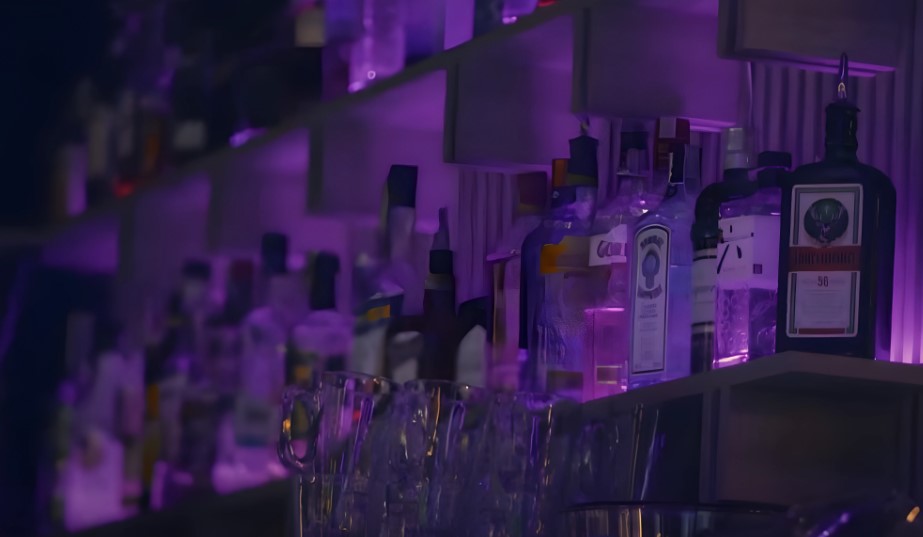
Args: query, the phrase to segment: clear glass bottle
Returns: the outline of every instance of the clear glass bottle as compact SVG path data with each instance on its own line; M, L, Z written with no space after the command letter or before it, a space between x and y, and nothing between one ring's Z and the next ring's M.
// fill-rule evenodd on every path
M310 302L311 312L300 322L293 327L291 335L291 347L299 357L295 366L291 370L289 382L306 386L312 386L323 371L341 371L346 369L346 359L350 354L353 334L354 320L352 316L343 314L337 310L336 295L336 277L340 268L338 255L328 252L320 252L312 259Z
M756 180L746 174L725 173L724 184L726 192L724 203L720 204L718 225L721 239L717 251L716 280L715 337L716 347L713 367L717 369L775 353L778 279L777 275L778 253L777 249L760 247L777 241L780 227L779 216L781 209L780 173L791 166L791 154L765 151L758 156Z
M873 167L860 163L857 158L858 108L847 99L847 61L843 55L836 100L827 106L825 113L825 156L821 162L801 165L783 182L779 271L779 296L786 298L779 309L776 351L816 352L883 360L890 358L891 312L895 235L896 191L889 177Z
M606 270L607 288L605 294L596 305L585 312L589 329L587 333L587 357L584 373L587 379L584 395L584 399L592 399L625 392L628 387L628 368L630 349L630 239L638 219L650 210L650 202L646 195L647 175L619 172L616 196L598 211L589 247L590 267Z
M350 92L358 91L377 81L395 75L404 68L406 55L406 36L404 24L405 19L403 2L392 0L362 0L362 30L357 40L353 43L350 58L348 88Z
M544 295L535 318L536 343L538 351L539 380L544 382L545 391L579 400L583 400L587 379L584 374L588 325L585 311L594 307L606 293L608 272L588 266L591 259L589 247L595 213L598 183L597 140L584 135L570 141L570 156L565 183L572 190L574 198L564 211L562 217L550 226L540 253L539 267L540 277L543 281Z
M494 252L487 256L487 261L491 268L493 296L491 302L493 324L491 334L487 380L489 388L514 392L519 389L519 371L526 359L527 351L527 339L519 336L526 319L521 319L520 310L522 250L526 237L540 226L548 195L548 175L542 171L516 175L516 196L514 200L514 219L511 227L500 240Z
M240 368L240 389L235 404L233 427L235 439L235 458L238 463L240 485L257 484L285 474L275 455L275 431L277 424L278 405L285 382L286 347L291 327L306 314L303 297L304 293L301 279L287 271L288 236L278 233L267 233L262 236L261 252L264 287L262 304L247 315L242 324L243 340L243 358Z
M661 119L658 123L658 140L655 146L655 178L667 177L666 196L658 208L646 214L638 221L632 245L631 368L628 385L631 389L685 376L690 373L690 349L692 244L689 239L694 218L694 193L700 174L700 152L698 148L673 142L689 129L687 121L674 119ZM670 163L665 174L662 166L665 161Z
M521 18L534 12L538 4L538 0L504 0L502 11L502 20L504 24L510 24L514 23Z

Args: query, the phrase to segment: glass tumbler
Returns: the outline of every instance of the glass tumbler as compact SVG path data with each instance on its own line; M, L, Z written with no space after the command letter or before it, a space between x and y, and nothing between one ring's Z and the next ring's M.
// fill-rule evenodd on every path
M387 465L384 484L386 513L380 535L384 537L455 535L457 519L470 511L462 493L473 473L485 434L488 415L492 400L490 392L485 389L444 381L414 380L404 384L396 400L386 443Z
M753 531L761 532L778 524L783 516L778 509L765 506L741 504L717 505L692 505L649 503L619 503L615 504L594 504L575 507L565 512L565 531L562 535L569 537L720 537L751 536Z
M478 474L470 483L465 497L471 499L470 515L461 519L460 524L468 537L500 537L554 535L555 519L562 503L565 462L568 453L566 439L561 433L568 416L578 409L573 401L552 395L532 393L495 394L486 433L487 440L483 444L475 470Z
M316 389L289 388L283 396L283 410L279 449L279 457L287 467L300 475L302 482L302 505L303 535L309 537L325 537L329 535L367 535L369 523L377 519L374 506L377 502L370 500L370 481L374 475L376 442L375 437L383 424L375 417L386 414L398 385L387 379L355 373L329 372L323 375ZM303 444L303 455L295 451L299 444ZM304 438L299 438L293 431L298 431Z

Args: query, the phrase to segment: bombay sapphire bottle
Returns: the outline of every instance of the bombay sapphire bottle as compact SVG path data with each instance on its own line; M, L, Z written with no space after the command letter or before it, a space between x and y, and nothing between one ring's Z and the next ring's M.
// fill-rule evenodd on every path
M857 122L858 108L847 99L847 60L843 55L836 100L826 107L825 156L821 162L801 166L783 183L779 271L779 306L776 351L806 351L887 360L890 355L890 328L895 228L896 192L891 180L879 170L857 161Z
M570 156L565 183L573 200L551 224L540 251L539 270L543 288L543 298L535 317L535 330L539 377L546 391L578 400L585 398L585 384L584 363L587 358L587 323L586 310L594 307L605 294L607 286L607 271L589 266L590 256L589 246L596 206L598 180L597 139L584 135L570 141Z
M643 216L638 222L633 242L631 314L632 322L630 388L635 388L685 376L690 373L690 348L692 243L689 239L694 217L694 188L699 179L700 153L698 148L686 145L673 145L669 151L671 163L668 174L667 194L659 207Z

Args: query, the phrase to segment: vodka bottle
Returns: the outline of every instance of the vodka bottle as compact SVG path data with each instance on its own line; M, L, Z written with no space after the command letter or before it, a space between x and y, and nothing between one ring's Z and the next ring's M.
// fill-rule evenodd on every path
M792 351L816 352L885 360L890 356L891 311L894 253L896 193L891 180L880 171L857 160L857 107L847 99L847 62L844 54L836 98L826 109L825 138L825 156L821 162L801 166L783 183L779 269L779 294L782 307L778 308L777 352Z
M424 346L417 372L417 378L445 380L450 381L455 380L457 347L459 338L456 309L456 290L454 272L454 255L449 243L448 216L447 208L439 208L439 227L434 236L432 247L429 253L429 271L424 284L424 309L422 323Z
M780 175L791 166L791 157L788 153L764 152L758 156L757 168L760 169L755 181L745 173L726 171L724 177L724 201L720 206L718 223L721 240L717 250L716 280L715 341L717 346L713 366L717 368L732 365L774 353L776 335L778 250L763 246L778 241L781 204L779 184Z
M580 400L584 397L585 384L589 382L584 373L584 361L589 358L586 347L588 326L585 311L593 307L605 293L607 285L607 272L588 265L591 258L589 248L593 219L595 214L598 179L597 140L584 135L571 140L565 185L573 191L573 200L564 211L562 217L551 226L540 251L539 269L544 289L542 302L535 318L536 341L538 352L539 379L544 381L547 391Z
M646 214L639 220L633 237L631 314L632 322L630 388L635 388L685 376L690 372L691 273L692 249L689 239L694 218L693 193L698 182L700 170L700 150L695 147L658 141L655 163L663 164L666 149L666 161L670 163L667 175L667 194L657 209ZM661 120L657 126L660 140L675 138L678 131L688 131L688 123L678 120Z
M516 175L517 192L514 201L514 220L512 226L500 240L494 252L487 256L487 261L491 268L493 287L491 304L493 324L491 332L490 358L487 367L487 380L491 388L514 391L519 388L519 371L525 361L527 352L527 340L520 337L521 326L526 321L520 315L521 273L523 244L527 236L541 225L543 211L547 201L548 177L543 171Z

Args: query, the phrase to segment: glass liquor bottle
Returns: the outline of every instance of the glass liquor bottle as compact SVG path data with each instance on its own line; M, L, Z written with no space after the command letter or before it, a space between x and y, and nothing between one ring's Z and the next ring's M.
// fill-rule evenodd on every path
M519 371L526 358L527 340L520 341L520 297L521 291L522 249L526 237L541 225L543 212L547 201L548 177L543 171L516 175L517 190L514 205L514 219L511 227L500 240L495 251L487 256L487 262L491 266L493 295L491 301L493 325L491 330L490 355L487 374L487 381L492 389L515 391L519 389Z
M887 360L890 355L890 329L895 229L896 192L891 180L878 170L857 160L857 107L847 99L848 66L845 54L842 58L836 98L826 109L824 160L800 166L783 182L779 270L779 306L776 352L803 351Z
M591 257L589 247L595 213L598 181L597 140L584 135L570 141L570 156L565 183L573 190L573 202L568 205L560 219L550 226L540 253L539 268L544 290L543 297L535 318L536 343L538 352L539 380L544 382L545 390L577 400L583 399L585 387L584 362L587 358L586 347L588 326L584 311L595 306L600 297L605 295L607 284L607 272L589 267Z
M725 191L719 210L720 241L716 254L715 354L713 367L717 369L775 353L778 279L778 250L762 247L777 242L779 233L779 217L781 206L780 178L791 165L791 154L778 152L764 152L758 155L756 180L745 170L725 170L723 185Z
M287 383L311 386L323 371L336 371L346 369L346 359L350 354L354 321L353 317L337 312L336 293L336 277L340 268L339 258L335 254L328 252L319 252L312 260L310 292L310 313L292 329L291 342L292 352L298 357L290 370L290 377Z
M734 178L741 178L746 185L750 166L750 157L747 134L744 128L733 127L725 130L723 134L725 150L724 171L720 179L702 190L695 202L695 217L691 237L693 245L692 284L691 371L695 373L711 369L715 360L716 288L719 242L721 238L721 229L718 223L721 203L726 201L731 184L738 183Z
M693 192L699 177L700 162L699 149L691 146L658 142L654 163L662 164L666 153L669 163L665 198L657 209L646 214L639 220L633 239L632 256L632 305L631 369L628 384L631 389L686 376L690 371L690 339L692 275L692 245L689 239L694 217ZM675 139L678 130L688 132L688 122L680 120L662 120L657 124L660 139Z
M275 476L285 475L274 450L278 402L285 384L286 346L291 327L305 315L303 300L304 294L300 279L287 271L288 237L279 233L267 233L262 236L261 247L263 279L263 304L248 314L242 323L243 343L242 361L240 367L240 389L236 397L233 425L239 484L244 486L262 483Z
M429 255L429 272L424 283L424 302L422 324L424 346L417 369L417 378L454 381L456 372L456 355L459 336L458 331L456 309L456 289L454 273L454 255L449 243L448 210L444 207L439 209L439 227L433 238L433 243Z
M650 177L635 167L626 167L617 173L616 196L599 210L589 246L590 266L607 271L607 290L597 305L586 310L587 326L587 358L584 373L587 377L585 399L592 399L624 392L628 387L628 366L630 350L630 240L637 220L651 209L651 203L646 194L646 184ZM636 163L640 160L634 157L645 154L647 133L622 133L622 160L624 164Z
M552 230L557 226L563 226L571 204L576 198L575 188L566 185L568 159L553 159L552 164L552 187L549 213L543 217L539 226L528 233L523 241L521 253L520 300L519 347L526 350L525 361L521 364L519 389L526 391L540 391L544 389L544 377L540 378L538 357L539 351L536 327L536 318L544 299L544 282L540 270L541 250Z
M405 66L406 49L405 14L402 2L396 2L392 0L361 0L362 10L360 37L353 43L350 56L349 75L349 92L358 91L377 81L391 76L401 71Z

